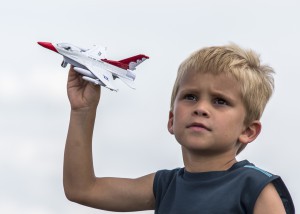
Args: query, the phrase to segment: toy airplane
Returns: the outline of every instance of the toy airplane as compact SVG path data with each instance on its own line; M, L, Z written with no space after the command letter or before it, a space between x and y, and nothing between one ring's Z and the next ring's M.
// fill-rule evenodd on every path
M38 44L48 49L58 53L63 56L63 60L61 66L66 67L68 63L74 66L74 70L82 75L84 80L94 83L94 84L103 86L113 91L117 91L117 89L112 82L117 78L121 79L124 83L128 85L129 87L134 88L133 84L136 76L134 72L133 72L139 64L149 58L148 56L142 54L134 56L118 61L110 60L106 59L105 55L106 49L101 47L95 46L90 49L86 49L75 46L71 44L63 43L54 44L47 42L38 42Z

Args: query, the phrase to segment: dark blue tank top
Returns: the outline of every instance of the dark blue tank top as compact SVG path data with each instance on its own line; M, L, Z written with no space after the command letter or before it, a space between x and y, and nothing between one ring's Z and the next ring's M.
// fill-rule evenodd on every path
M226 214L233 213L241 214L245 213L252 214L257 199L260 193L267 184L272 182L279 194L286 210L287 214L294 214L295 212L293 203L290 195L285 185L280 177L272 174L254 166L246 160L234 164L228 171L217 171L198 173L189 173L183 168L179 168L172 170L161 170L156 173L154 180L154 193L156 200L155 214Z

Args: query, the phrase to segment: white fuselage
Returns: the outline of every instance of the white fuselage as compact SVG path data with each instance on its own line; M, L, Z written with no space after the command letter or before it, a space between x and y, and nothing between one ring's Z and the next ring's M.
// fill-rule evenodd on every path
M108 71L111 72L114 78L122 77L126 79L134 81L133 80L135 79L135 75L132 71L123 69L116 66L110 64L106 62L102 61L100 55L97 55L98 59L97 60L95 56L89 54L89 52L86 52L79 48L73 45L64 43L60 43L56 45L55 46L55 47L60 54L64 56L64 61L76 67L78 67L89 70L86 68L90 65L99 67ZM90 77L95 76L97 76L97 74L90 72L94 75L90 75Z

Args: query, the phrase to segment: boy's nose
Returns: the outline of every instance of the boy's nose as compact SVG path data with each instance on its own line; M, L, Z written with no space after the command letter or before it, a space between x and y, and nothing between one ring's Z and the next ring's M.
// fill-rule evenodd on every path
M205 117L209 117L209 114L208 105L203 102L199 102L197 106L196 104L196 108L194 110L194 115Z
M205 111L199 110L195 110L194 114L198 116L208 117L210 115Z

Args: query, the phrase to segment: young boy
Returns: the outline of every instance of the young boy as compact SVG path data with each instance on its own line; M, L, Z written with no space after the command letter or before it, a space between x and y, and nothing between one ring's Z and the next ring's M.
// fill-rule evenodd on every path
M163 214L226 213L242 213L269 214L294 213L294 208L292 200L288 191L280 177L259 169L246 160L238 162L235 156L259 135L261 128L260 118L273 90L272 68L260 64L259 58L253 51L246 51L234 45L227 46L205 48L194 53L180 65L172 94L168 125L169 132L175 136L182 149L184 167L172 170L162 170L136 179L114 178L97 178L94 173L92 155L92 136L97 107L100 97L100 88L82 80L80 76L71 68L69 73L68 86L68 94L71 106L71 116L65 151L64 168L64 187L67 198L72 201L89 206L101 209L115 211L135 211L155 209L155 213Z

